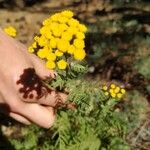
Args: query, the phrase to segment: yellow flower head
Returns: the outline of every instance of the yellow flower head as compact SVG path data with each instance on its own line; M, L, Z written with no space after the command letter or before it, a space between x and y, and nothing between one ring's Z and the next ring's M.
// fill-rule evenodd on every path
M117 98L121 99L123 95L122 93L118 93L117 96Z
M70 45L68 41L61 39L60 39L57 44L58 51L59 50L62 52L66 52L69 46Z
M42 47L43 45L43 47L47 45L48 43L48 39L44 36L39 36L41 37L37 38L37 41L38 45Z
M67 52L70 54L73 54L74 53L76 49L75 48L73 45L70 45Z
M62 33L62 30L58 28L56 28L52 30L53 35L56 37L60 37Z
M74 56L75 60L83 60L84 59L86 55L85 51L81 49L78 49L74 51Z
M115 84L111 84L110 86L113 90L116 86Z
M34 49L31 45L29 48L28 46L28 51L31 53L35 52L34 51Z
M76 60L80 60L80 61L84 59L86 55L85 50L83 50L85 46L84 40L85 38L85 33L87 29L85 25L81 24L80 23L77 19L73 18L73 12L69 10L64 10L66 11L59 12L49 17L45 20L44 20L38 36L35 36L33 44L28 48L28 51L32 53L34 52L35 53L36 51L37 56L48 61L46 63L47 68L48 68L52 69L56 67L55 61L56 62L59 69L65 69L67 66L67 61L70 62L67 60L60 60L60 57L71 60L73 61L72 57Z
M78 26L80 31L82 32L86 32L87 30L86 26L82 24L79 24Z
M121 88L117 85L113 83L111 85L107 87L105 84L102 88L102 89L104 92L104 94L108 96L109 95L113 98L121 99L124 95L126 92L124 88Z
M52 23L47 27L52 31L58 28L59 27L59 23L54 22L50 22Z
M63 56L63 53L61 51L57 50L55 51L55 55L59 57Z
M71 18L68 22L69 25L75 27L79 25L79 21L73 18Z
M48 49L43 49L45 48L41 49L37 52L37 56L41 58L46 58L49 53Z
M63 23L64 24L59 24L59 28L62 32L67 30L68 29L68 25L67 25Z
M120 87L118 85L114 90L115 93L119 93L120 89Z
M50 30L49 26L45 26L40 29L40 34L44 36L48 39L50 39L54 36L52 36L52 32Z
M73 35L70 33L66 31L66 33L65 31L62 35L62 39L68 41L70 41L71 40Z
M73 13L73 12L69 10L66 10L61 13L64 17L71 18L72 18L74 14Z
M74 44L75 47L82 49L85 47L84 41L79 39L75 39L73 44Z
M85 37L84 33L80 32L77 32L76 35L77 39L79 39L83 40Z
M116 97L116 93L110 93L111 97L114 98Z
M56 66L55 62L50 60L49 59L46 63L46 67L49 69L54 69Z
M61 14L60 13L56 13L50 17L50 20L55 21L57 22L57 20L58 22Z
M45 57L49 60L54 61L56 60L56 55L55 54L51 52L52 53L50 53Z
M57 63L58 68L62 70L66 69L67 65L67 62L66 61L62 59L63 60L59 60Z
M59 18L59 22L62 23L67 23L68 22L68 18L66 17L60 16Z
M110 88L109 93L115 93L113 89L111 89Z
M125 89L121 89L121 93L124 94L126 93L126 90Z
M74 33L74 35L78 32L78 28L74 27L69 27L67 31L73 35Z
M50 19L49 18L43 21L43 25L45 26L50 24Z
M44 26L40 29L40 33L41 35L46 33L47 31L48 33L48 29L50 32L50 28L49 30L48 26Z
M9 36L14 37L15 37L17 33L16 29L12 26L11 26L4 28L4 32L8 34Z
M53 39L50 39L49 46L52 48L56 48L57 44L57 40L55 38L51 38Z

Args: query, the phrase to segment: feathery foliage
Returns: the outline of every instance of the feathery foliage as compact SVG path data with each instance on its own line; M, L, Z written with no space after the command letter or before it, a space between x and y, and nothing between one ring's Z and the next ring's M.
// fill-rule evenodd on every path
M35 127L31 129L31 132L25 135L24 140L17 141L16 139L11 141L15 146L16 150L20 150L24 147L25 150L31 149L35 149L39 146L39 149L47 149L46 146L50 150L97 150L101 149L106 150L128 150L129 148L127 144L125 139L127 134L131 128L129 125L131 119L129 113L124 113L117 105L122 102L115 99L105 96L103 92L100 88L100 84L95 82L89 82L83 79L77 79L71 80L69 78L65 85L66 86L66 90L70 93L68 99L67 103L76 104L70 109L64 108L60 108L57 113L57 119L53 127L50 129L50 133L46 140L43 138L43 142L39 140L42 139L40 136L47 133L45 131L39 128ZM57 79L57 85L61 86L61 77L60 78L60 83ZM35 141L30 143L29 140ZM20 147L18 146L23 145ZM25 143L28 142L28 144Z

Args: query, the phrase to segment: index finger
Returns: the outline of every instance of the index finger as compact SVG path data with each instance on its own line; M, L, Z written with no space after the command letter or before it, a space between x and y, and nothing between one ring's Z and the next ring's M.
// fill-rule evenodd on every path
M38 103L51 106L55 106L58 102L63 101L60 103L63 103L67 95L62 93L58 92L44 84L42 80L36 73L34 69L35 68L26 68L28 69L24 69L24 71L22 75L20 75L19 80L18 79L16 83L17 85L17 93L22 100L26 102L33 103Z

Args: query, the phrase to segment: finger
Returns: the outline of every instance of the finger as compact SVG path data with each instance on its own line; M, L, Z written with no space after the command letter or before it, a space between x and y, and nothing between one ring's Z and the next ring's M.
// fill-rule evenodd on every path
M7 97L8 99L6 100L10 99L9 104L8 102L8 107L6 107L5 111L9 116L9 112L12 112L21 116L23 116L23 117L31 122L32 122L42 127L47 128L51 127L53 124L55 119L55 115L53 111L54 111L53 108L50 110L49 110L43 106L40 105L35 103L26 103L22 101L17 97L12 94ZM19 116L19 118L15 116L12 114L13 116L11 117L16 117L15 119L21 119L22 122L22 120ZM1 106L3 106L2 104Z
M11 112L10 111L9 116L17 121L26 125L30 125L31 123L29 120L22 116L16 113Z
M34 66L37 74L39 76L43 79L45 79L49 77L54 78L56 77L57 73L53 70L47 69L45 66L45 65L44 61L40 59L36 56L34 54L30 54L30 56L32 60Z
M31 103L36 103L49 106L53 106L53 108L56 104L58 100L58 97L56 91L53 90L49 93L46 88L44 89L43 87L43 93L42 91L43 95L42 93L43 97L42 95L41 98L38 99L37 97L37 93L34 91L30 92L30 96L32 94L33 96L32 100L31 98L26 98L26 99L22 97L21 98L24 102Z
M46 109L51 112L51 110L53 110L53 114L56 115L57 109L52 108L54 107L49 106L45 106Z
M50 109L49 107L49 110L45 107L38 104L32 103L34 104L29 104L25 103L24 107L20 113L22 115L29 120L34 123L42 127L46 128L50 128L53 124L55 120L55 118L54 109L52 108Z
M50 93L46 95L48 96L44 97L43 97L40 99L38 101L39 104L47 105L53 107L54 107L58 105L64 105L64 104L66 100L68 95L64 93L53 91Z
M17 91L19 91L19 95L18 95L23 101L32 103L34 102L42 104L51 106L55 106L58 102L62 101L61 103L63 102L66 96L65 94L57 92L52 89L51 89L45 85L43 83L39 77L33 72L29 72L29 74L25 74L27 75L23 78L24 80L18 83L22 84L20 85L15 86ZM29 81L29 77L31 78L29 83L27 82L26 84L26 81ZM27 71L26 73L28 73Z
M31 122L22 116L16 113L12 112L10 112L11 110L12 109L8 106L10 105L8 105L3 102L4 100L3 96L0 94L0 112L8 116L9 116L19 122L27 125L31 124Z
M41 99L46 99L47 95L49 94L51 95L50 98L51 99L53 100L51 101L55 100L56 95L54 89L50 88L45 85L42 84L44 83L37 83L31 87L27 87L22 93L18 93L19 98L23 101L29 103L39 103ZM22 91L22 86L19 90L19 87L17 87L19 92L21 88ZM46 102L47 104L47 101Z

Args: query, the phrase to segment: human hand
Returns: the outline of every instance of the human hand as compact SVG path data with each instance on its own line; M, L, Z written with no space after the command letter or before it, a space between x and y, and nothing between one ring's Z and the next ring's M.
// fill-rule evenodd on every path
M49 77L54 78L57 74L53 71L45 68L44 62L38 58L33 54L29 54L24 46L20 43L16 41L12 38L8 36L0 29L0 86L0 112L4 113L8 115L16 120L25 124L29 124L32 122L38 125L43 127L48 128L53 124L55 119L54 108L57 104L58 99L64 102L67 96L66 94L55 91L48 88L44 85L42 81Z

